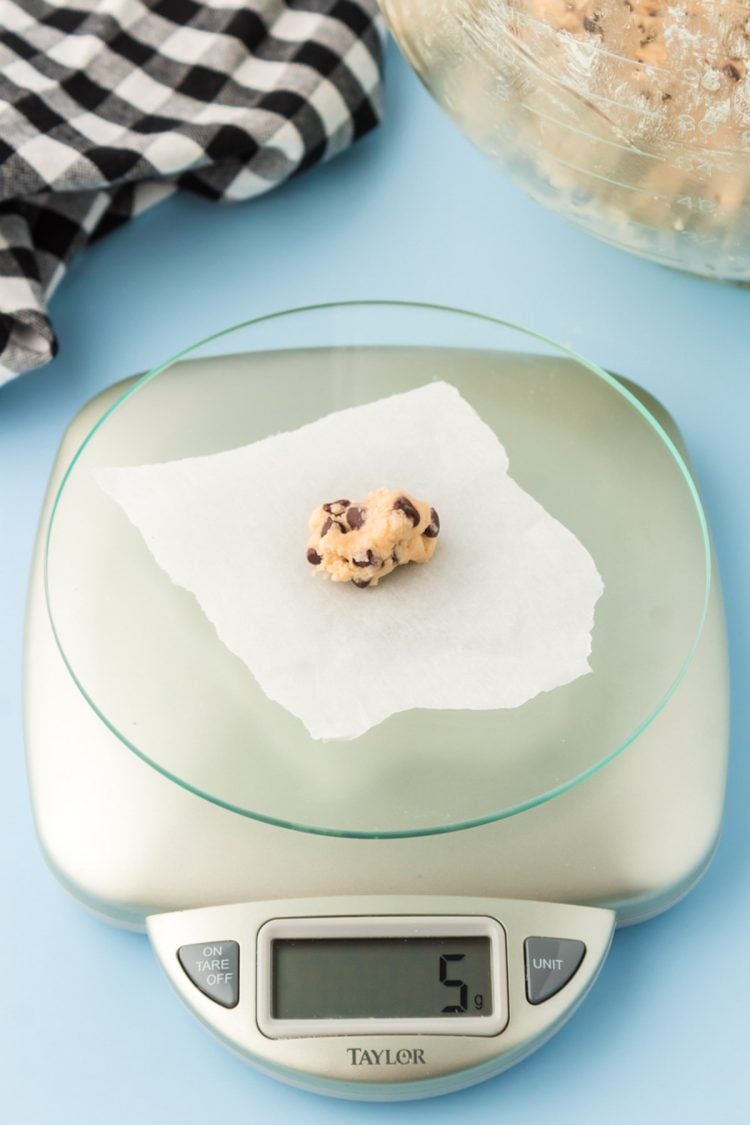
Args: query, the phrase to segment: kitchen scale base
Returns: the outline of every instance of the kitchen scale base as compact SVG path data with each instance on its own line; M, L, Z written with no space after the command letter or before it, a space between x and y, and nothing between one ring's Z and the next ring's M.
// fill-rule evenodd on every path
M94 447L99 464L143 463L149 459L138 445L158 432L163 417L177 417L186 433L211 433L202 391L209 383L216 399L242 381L246 355L186 359L170 369L159 411L145 410L136 426L116 428L121 397L132 383L110 388L81 411L63 440L51 481L32 572L27 627L25 713L29 775L36 825L45 855L58 878L85 906L114 923L147 931L170 980L194 1012L222 1041L261 1068L296 1084L346 1097L420 1097L471 1084L512 1064L554 1032L593 985L615 926L644 920L678 901L702 875L716 847L722 813L728 741L728 682L723 612L718 581L712 576L696 641L674 686L623 749L583 775L525 803L469 822L378 827L353 821L309 823L233 803L125 744L116 724L102 718L71 674L66 645L74 614L62 643L49 614L50 581L47 531L54 508L58 516L57 549L90 558L103 549L101 529L65 476L87 436L93 434L76 472ZM387 1033L343 1035L273 1035L274 1014L259 1015L259 934L272 920L335 919L327 940L355 944L365 918L390 941L413 935L434 970L431 988L460 996L463 977L440 958L469 957L467 952L437 952L441 923L463 919L455 940L468 941L478 918L486 921L493 998L492 1017L474 1013L477 1034L417 1033L397 1011ZM574 395L562 394L574 360L533 356L529 371L553 397L549 422L580 434L581 443L608 419L595 379L576 379ZM535 939L563 943L564 958L539 945L537 962L563 961L582 945L586 954L561 988L541 1002L529 1000ZM457 383L457 362L465 360L469 391L524 364L520 355L444 350L445 376ZM217 948L199 959L240 982L237 1003L227 1006L200 988L179 953L188 947ZM679 452L682 443L671 419L649 395L627 383L626 395ZM661 492L665 508L682 501L669 470L631 498L635 512ZM84 594L107 612L110 574L84 580ZM629 548L646 573L655 544L642 534ZM652 612L654 632L670 627L670 613ZM443 358L430 351L430 372L438 379ZM645 457L656 436L645 434ZM239 443L232 433L218 447ZM58 511L66 487L70 502ZM603 503L610 484L603 473Z

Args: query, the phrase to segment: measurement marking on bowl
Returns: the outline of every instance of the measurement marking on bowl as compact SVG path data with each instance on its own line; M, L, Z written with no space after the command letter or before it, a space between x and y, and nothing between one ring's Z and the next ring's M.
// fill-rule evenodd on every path
M672 197L658 193L613 179L587 169L582 168L559 158L555 158L556 162L561 166L612 185L621 187L636 193L645 195L652 199L657 199L669 202Z
M661 162L666 163L668 158L647 152L628 142L611 141L594 135L542 112L522 101L521 107L534 115L555 125L595 142L612 147L622 152L638 155Z

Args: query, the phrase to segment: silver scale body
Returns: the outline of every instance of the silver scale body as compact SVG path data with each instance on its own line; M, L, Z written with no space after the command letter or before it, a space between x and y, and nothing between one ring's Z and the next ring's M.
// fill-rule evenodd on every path
M410 1098L445 1092L496 1073L538 1047L565 1021L591 987L608 949L614 926L641 921L666 909L691 889L710 861L720 832L728 741L728 682L723 612L718 581L713 581L709 610L697 653L675 697L629 748L605 768L551 801L489 825L437 835L397 839L347 839L283 829L229 812L165 779L121 745L92 711L68 675L50 628L42 584L44 536L52 501L66 467L85 435L123 388L106 390L81 411L64 437L52 475L33 566L27 624L25 717L29 775L36 825L45 856L59 880L83 905L112 923L148 932L168 977L189 1007L222 1042L273 1075L318 1091L347 1097ZM245 999L256 994L256 931L271 917L484 915L501 920L507 943L507 997L511 1019L504 1033L494 1037L393 1035L366 1037L372 1050L412 1050L416 1041L429 1047L414 1065L354 1066L346 1037L272 1039L261 1034L246 1006L224 1009L197 990L179 966L175 950L184 943L234 939L240 943L240 989ZM582 939L588 949L582 966L562 992L536 1007L526 1002L522 942L531 934ZM679 443L673 423L655 401L639 389L638 394ZM74 534L94 535L82 512Z

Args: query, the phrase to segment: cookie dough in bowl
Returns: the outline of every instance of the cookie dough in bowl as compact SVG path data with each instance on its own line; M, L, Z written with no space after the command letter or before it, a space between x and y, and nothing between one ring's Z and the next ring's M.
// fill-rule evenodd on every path
M401 48L429 89L465 132L537 200L606 241L668 266L724 280L750 281L750 6L707 0L382 0L382 6Z

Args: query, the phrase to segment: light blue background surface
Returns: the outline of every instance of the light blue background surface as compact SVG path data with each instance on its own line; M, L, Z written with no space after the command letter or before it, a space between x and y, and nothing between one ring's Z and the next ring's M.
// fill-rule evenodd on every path
M4 879L0 1001L0 1115L11 1125L229 1122L436 1123L481 1120L517 1123L708 1123L746 1125L750 1120L750 817L750 709L747 679L750 662L750 292L677 275L599 244L530 202L474 150L439 112L392 48L388 58L388 117L383 127L346 155L270 195L242 206L221 207L187 196L170 201L103 241L75 263L52 305L62 353L52 365L0 390L0 731L3 758L0 827ZM722 846L708 874L689 898L655 921L620 932L594 992L568 1025L544 1049L501 1077L465 1092L421 1103L385 1105L334 1102L285 1087L252 1071L215 1044L183 1009L156 965L145 939L95 921L63 893L44 866L33 832L23 766L20 665L26 580L38 512L58 440L77 408L107 384L157 362L205 334L257 314L309 302L370 296L436 301L477 309L526 325L645 385L659 396L680 424L703 488L725 583L733 670L733 754Z

